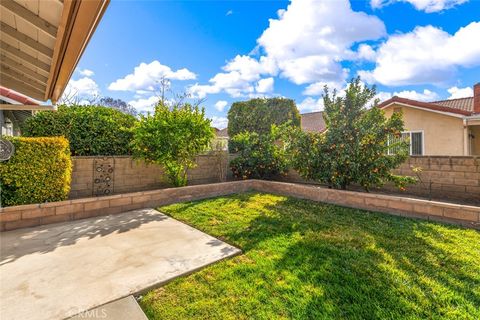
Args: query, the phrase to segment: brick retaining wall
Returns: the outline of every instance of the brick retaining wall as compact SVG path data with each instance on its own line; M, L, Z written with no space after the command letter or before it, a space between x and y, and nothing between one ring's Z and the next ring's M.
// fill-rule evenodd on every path
M412 170L416 166L423 170L419 173L422 182L407 187L406 191L402 192L392 185L387 185L377 191L395 194L401 194L418 196L440 200L444 200L459 201L465 203L476 205L480 205L480 157L476 156L463 157L421 156L412 156L394 172L398 174L418 177ZM286 177L279 178L279 181L301 183L312 183L301 178L298 173L292 170ZM353 189L360 190L360 188L350 187Z
M0 230L12 230L20 228L81 219L90 217L114 214L137 209L146 208L154 208L159 206L178 202L187 201L243 192L247 191L250 187L250 181L237 181L231 182L208 184L175 188L169 188L157 190L98 197L94 197L47 203L16 206L0 208Z
M172 203L194 200L254 190L267 193L274 193L344 206L424 219L450 222L474 228L480 229L480 207L453 204L395 196L364 193L329 189L317 186L280 182L256 180L246 180L175 188L171 188L118 195L77 199L57 202L0 208L0 227L2 231L92 217L113 214L136 209L155 207Z
M169 187L162 169L159 165L147 164L142 161L137 161L128 156L115 156L113 157L72 157L73 166L70 199L102 195L142 191ZM225 181L224 175L225 169L221 170L219 166L226 167L226 160L221 159L215 153L197 156L197 166L188 172L188 181L189 185L195 185ZM101 167L104 166L107 172L103 175L96 171L97 167ZM109 179L108 183L103 181L106 175Z

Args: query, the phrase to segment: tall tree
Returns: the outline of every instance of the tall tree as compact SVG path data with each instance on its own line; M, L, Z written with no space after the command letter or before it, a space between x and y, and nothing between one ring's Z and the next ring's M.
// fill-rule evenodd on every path
M294 101L290 99L280 98L257 98L246 101L242 101L233 103L228 113L228 135L233 138L236 134L244 132L254 132L260 135L270 133L272 125L281 125L288 122L293 126L300 127L300 116ZM230 150L233 151L231 145Z
M131 105L124 101L120 99L115 99L111 97L102 97L102 98L98 100L97 104L101 106L104 106L116 109L124 113L129 114L135 116L138 114L137 110Z

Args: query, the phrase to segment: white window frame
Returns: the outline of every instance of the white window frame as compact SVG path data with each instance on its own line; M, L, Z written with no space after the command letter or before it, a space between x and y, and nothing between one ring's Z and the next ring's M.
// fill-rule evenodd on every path
M424 130L414 130L410 131L404 131L400 133L403 134L408 134L409 136L410 141L409 142L409 155L412 156L412 134L415 133L421 133L422 141L422 151L420 155L414 155L417 156L421 156L425 155L425 139ZM387 155L391 155L393 154L390 150L390 148L389 147ZM388 144L390 144L390 142L388 139Z

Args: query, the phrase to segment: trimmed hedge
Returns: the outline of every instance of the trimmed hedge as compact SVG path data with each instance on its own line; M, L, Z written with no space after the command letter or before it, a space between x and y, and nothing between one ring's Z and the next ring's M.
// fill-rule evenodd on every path
M22 135L30 137L41 137L64 136L69 140L71 153L74 156L93 156L116 155L131 155L131 149L130 144L133 137L132 129L136 121L135 117L112 108L97 106L60 106L57 111L44 111L37 113L34 117L28 118L22 128Z
M1 194L2 206L9 206L25 204L59 201L67 199L70 188L72 165L68 141L62 137L52 137L30 138L21 137L17 138L9 138L15 147L15 152L11 159L4 162L0 162L0 172Z
M228 113L228 134L231 139L236 135L243 132L254 132L260 135L267 134L270 132L272 125L278 126L287 123L294 127L300 127L301 117L293 99L279 98L256 98L246 101L234 102L231 107ZM230 140L229 147L230 152L237 148L233 140Z

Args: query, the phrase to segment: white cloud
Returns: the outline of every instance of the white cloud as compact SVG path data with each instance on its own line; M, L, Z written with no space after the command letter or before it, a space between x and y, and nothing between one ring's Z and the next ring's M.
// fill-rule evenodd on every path
M386 85L437 84L445 82L453 78L458 67L468 67L480 65L480 43L478 39L480 32L480 22L473 22L460 29L453 35L432 26L418 27L409 33L391 36L377 51L376 68L371 71L360 71L359 74L365 81L376 82Z
M357 56L360 60L361 59L368 61L375 61L377 56L375 51L370 45L364 44L360 44L357 51Z
M308 97L298 104L297 103L297 107L301 113L316 111L322 111L324 107L323 98L315 99L311 97Z
M196 84L190 87L190 92L195 96L202 98L209 94L215 94L223 91L235 97L256 95L263 89L256 84L262 76L281 76L288 79L296 84L308 84L316 82L344 82L348 74L348 70L343 69L340 63L343 59L350 59L352 55L351 47L356 43L368 40L374 40L386 35L385 25L379 18L365 13L353 11L348 0L329 1L307 0L292 0L286 10L278 10L278 19L270 19L268 27L257 40L258 45L253 51L261 56L257 59L247 56L237 56L223 67L223 72L219 73L210 79L208 85ZM372 54L367 47L361 47L363 58L371 58Z
M468 0L371 0L370 3L373 8L380 8L387 5L397 2L407 2L413 5L417 10L424 11L428 13L436 12L441 11L452 8L458 5L468 2Z
M227 106L228 102L223 100L220 100L215 103L215 107L218 111L222 112L226 106Z
M155 60L150 63L142 63L134 68L134 72L121 79L119 79L109 85L109 90L120 91L132 91L145 90L152 91L162 78L166 78L170 80L192 80L196 79L196 75L188 69L184 68L174 71L169 66L162 65L159 61Z
M331 92L335 89L338 91L345 90L346 86L345 82L318 82L311 84L306 87L306 88L302 93L302 94L307 95L312 95L314 96L323 94L324 90L324 88L326 85Z
M430 101L439 100L439 95L435 92L426 89L422 92L418 92L414 90L405 90L393 93L389 92L378 92L372 101L378 98L380 101L380 103L393 97L396 96L413 100L429 102Z
M233 10L228 10L225 15L228 16L232 15L234 13Z
M293 0L286 10L280 10L278 19L270 19L269 27L265 30L257 42L265 51L268 57L276 61L281 71L281 75L298 84L310 83L317 81L343 81L345 76L339 61L347 56L353 43L380 38L386 34L385 27L382 21L376 17L360 12L352 11L349 0L329 1L305 0Z
M84 77L77 80L71 79L68 83L64 92L64 96L75 96L76 100L83 104L88 103L88 100L100 96L100 90L96 82L92 78Z
M209 80L210 84L206 85L194 84L188 90L194 97L203 98L210 94L215 94L224 91L233 97L238 97L247 96L255 92L254 82L259 81L262 74L273 74L276 72L276 68L272 61L264 57L262 57L258 60L248 56L237 55L235 58L230 61L222 68L225 72L217 73L214 77Z
M474 93L472 88L471 87L459 88L455 86L453 87L452 87L447 90L450 95L448 98L449 99L455 99L469 97L473 97Z
M413 90L407 91L409 90L405 90L400 92L395 92L393 95L404 98L420 101L433 101L438 99L439 98L438 94L427 89L426 89L422 91L424 92L418 92Z
M388 92L378 92L374 97L370 103L374 103L372 102L376 99L379 99L379 103L380 103L389 99L393 97L392 93Z
M211 116L212 122L212 126L219 129L223 129L227 127L228 125L228 119L225 117L221 117L213 116L212 118Z
M147 98L142 98L135 100L129 101L128 103L134 107L138 112L144 113L149 112L153 112L154 110L154 105L158 103L159 99L157 96L151 96Z
M80 68L79 73L82 75L86 77L91 77L95 74L94 73L92 70L86 69L81 70Z
M260 79L257 83L257 84L255 88L256 92L261 93L268 93L273 91L274 85L274 78L272 77L268 77L270 78Z

